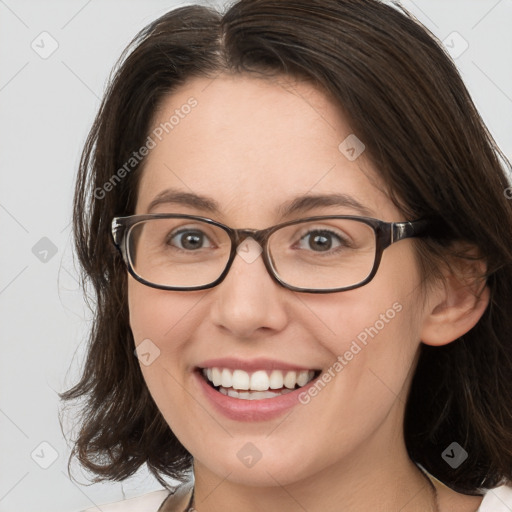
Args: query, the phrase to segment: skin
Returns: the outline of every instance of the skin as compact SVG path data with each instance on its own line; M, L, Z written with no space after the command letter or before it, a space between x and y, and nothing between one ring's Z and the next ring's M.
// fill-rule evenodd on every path
M487 289L477 300L473 284L462 287L454 276L425 289L410 239L401 241L385 250L377 276L365 286L341 293L314 295L289 291L271 280L260 257L250 264L238 256L225 280L214 289L189 292L162 291L147 287L128 277L130 321L136 344L148 338L160 349L160 356L149 366L140 365L150 392L173 432L194 457L197 511L202 512L233 510L258 511L345 511L392 510L406 512L434 510L432 492L425 477L406 455L402 429L405 402L421 341L434 345L449 343L476 324L488 303ZM136 213L147 213L150 202L167 188L209 196L219 203L220 211L214 215L197 207L171 203L158 205L152 213L188 213L211 217L232 227L261 229L289 219L276 215L277 206L302 195L339 192L352 196L374 213L374 217L387 221L406 221L387 196L376 172L364 154L350 162L337 147L353 131L330 98L312 85L287 79L265 80L253 77L221 75L214 79L195 78L168 96L155 115L154 126L158 126L193 95L199 103L148 155L140 182ZM294 407L291 413L270 421L238 422L220 415L201 394L191 372L204 360L217 357L272 358L312 368L328 369L366 326L371 326L396 302L403 308L309 404ZM462 496L437 483L441 511L476 511L482 498ZM242 464L236 453L249 441L261 452L261 458L251 469ZM330 206L310 210L294 218L327 214L360 214L350 207Z

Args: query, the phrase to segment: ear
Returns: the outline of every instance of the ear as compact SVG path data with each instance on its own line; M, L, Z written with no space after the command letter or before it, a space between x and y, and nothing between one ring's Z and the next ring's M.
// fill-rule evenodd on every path
M423 323L421 331L421 339L424 344L435 346L445 345L459 338L473 328L481 318L489 303L490 292L485 280L486 265L483 260L475 256L475 251L471 249L469 256L470 260L457 258L455 262L445 268L442 279L426 293L429 294Z

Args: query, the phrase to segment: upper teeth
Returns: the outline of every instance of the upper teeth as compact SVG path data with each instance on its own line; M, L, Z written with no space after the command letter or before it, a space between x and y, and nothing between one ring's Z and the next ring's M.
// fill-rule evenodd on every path
M221 386L225 388L231 388L242 390L264 391L270 389L279 389L285 387L290 389L294 389L296 385L302 387L313 379L315 373L313 370L295 371L290 371L272 370L269 375L266 370L259 370L250 374L240 369L232 370L225 368L215 368L207 368L202 370L204 376L215 386Z

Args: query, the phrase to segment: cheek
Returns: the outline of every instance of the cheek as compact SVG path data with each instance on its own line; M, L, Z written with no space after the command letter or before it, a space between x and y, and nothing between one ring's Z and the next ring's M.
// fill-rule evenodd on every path
M341 293L336 304L320 308L320 304L308 303L309 309L322 313L322 323L315 315L311 322L317 326L317 332L330 332L323 336L321 342L331 355L331 364L324 370L325 386L317 385L318 393L310 389L302 399L306 416L313 418L322 418L321 424L316 423L313 432L318 433L319 438L331 439L332 443L317 441L322 445L318 450L321 456L315 463L322 464L330 458L338 459L348 454L352 449L373 438L383 424L389 425L383 430L390 435L390 431L398 432L402 425L403 409L416 360L419 343L416 325L417 311L405 290L398 290L385 296L374 293L364 294L348 294L344 298Z
M338 388L338 395L346 400L348 392L359 406L365 404L379 407L388 402L388 390L395 390L396 394L403 389L415 360L419 344L419 332L416 326L417 310L408 296L397 292L386 297L354 294L339 298L336 304L330 303L323 308L317 303L308 303L308 310L318 312L310 317L311 326L316 323L316 332L327 333L318 338L331 355L332 363L328 369L330 374L342 377L333 379L334 386Z
M199 309L195 307L200 300L200 296L190 292L185 295L178 292L172 292L154 289L141 284L130 278L128 289L128 300L130 316L130 324L143 374L152 395L156 398L155 394L164 387L165 381L175 382L177 386L186 371L187 352L189 348L186 342L191 330L191 326L196 325L200 322Z
M196 314L195 305L200 301L202 292L173 292L154 289L139 283L130 277L128 285L128 301L130 316L130 326L132 330L136 345L148 338L160 346L164 340L174 339L176 343L171 344L167 343L166 350L179 349L180 344L179 340L183 337L185 326L193 321Z
M128 299L130 315L130 325L134 339L142 373L150 394L172 430L178 432L186 431L187 426L183 424L183 418L187 416L190 397L184 390L187 386L186 380L189 369L185 362L189 360L190 345L187 341L194 326L200 323L200 308L195 306L202 300L199 292L184 294L154 289L141 284L130 278L128 289Z
M382 395L374 392L376 381L384 394L388 393L387 387L398 393L404 388L415 361L420 342L421 320L422 316L420 276L418 267L412 253L398 247L390 247L384 255L377 275L370 283L358 289L331 295L304 295L302 299L306 313L305 317L309 330L318 334L317 338L332 355L334 374L344 373L342 381L351 380L351 386L361 386L360 401L376 402L382 399ZM399 256L397 249L402 249Z
M400 344L404 349L408 344L417 345L421 312L419 307L418 282L415 275L406 273L399 278L393 275L377 276L369 284L357 289L330 295L304 296L301 300L305 304L306 318L309 325L309 329L318 333L331 352L338 354L342 351L349 350L353 340L363 347L370 345L371 341L388 339L391 344Z

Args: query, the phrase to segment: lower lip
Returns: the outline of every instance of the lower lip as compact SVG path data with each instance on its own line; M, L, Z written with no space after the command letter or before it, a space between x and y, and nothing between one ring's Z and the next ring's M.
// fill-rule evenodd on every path
M302 405L298 396L305 392L314 385L317 379L314 379L306 385L291 392L276 397L256 400L250 400L240 399L224 395L208 384L206 380L202 375L200 370L195 370L194 376L204 394L216 410L225 416L233 420L250 422L270 420L279 416L295 406Z

